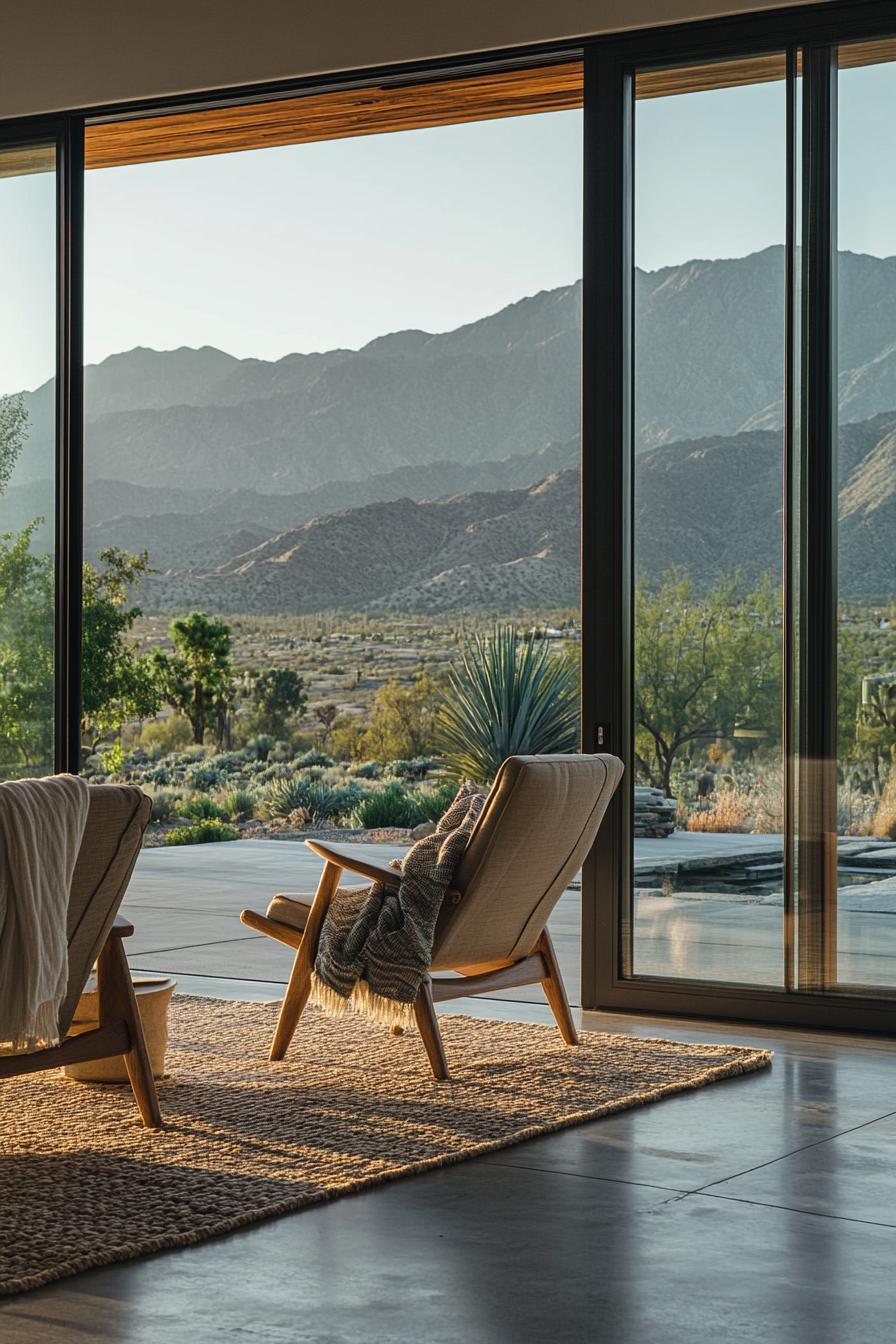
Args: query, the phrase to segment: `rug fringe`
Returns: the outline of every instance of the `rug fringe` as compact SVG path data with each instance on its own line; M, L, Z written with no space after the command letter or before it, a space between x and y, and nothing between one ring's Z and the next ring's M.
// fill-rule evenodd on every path
M414 1025L413 1003L402 1003L384 997L372 991L366 981L358 981L349 998L339 994L321 980L316 972L312 972L310 1001L328 1015L337 1018L343 1016L349 1008L371 1021L380 1025L410 1027Z

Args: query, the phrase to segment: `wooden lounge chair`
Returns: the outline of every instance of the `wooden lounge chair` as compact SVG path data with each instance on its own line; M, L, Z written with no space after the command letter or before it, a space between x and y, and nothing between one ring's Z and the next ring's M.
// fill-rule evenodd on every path
M460 978L432 974L426 978L414 1005L415 1018L436 1080L448 1078L447 1064L434 1006L439 1001L540 982L564 1040L571 1046L579 1043L547 924L551 912L591 848L607 806L622 775L622 762L609 754L509 757L501 766L463 856L437 922L431 972L460 972ZM275 895L265 916L244 910L242 922L298 950L271 1049L271 1060L283 1059L309 996L312 972L321 925L344 871L397 887L399 879L395 870L378 860L358 857L345 847L309 839L305 844L326 861L315 896Z
M24 1054L0 1056L0 1080L78 1062L123 1055L134 1095L146 1127L161 1127L161 1118L155 1086L122 939L133 933L133 926L118 914L151 812L151 799L140 790L132 786L104 785L91 788L89 813L73 875L68 911L69 977L59 1019L60 1045ZM96 960L99 1018L98 1027L76 1035L68 1035L77 1005Z

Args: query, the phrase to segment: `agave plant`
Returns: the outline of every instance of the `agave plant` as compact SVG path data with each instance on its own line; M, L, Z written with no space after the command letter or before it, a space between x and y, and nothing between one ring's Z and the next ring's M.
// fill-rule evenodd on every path
M437 743L451 772L483 783L493 779L502 761L510 755L576 751L578 744L578 702L575 669L569 660L552 652L546 641L536 641L534 635L522 636L514 627L497 625L489 637L474 636L462 645L460 663L450 669L448 689L441 696L437 720Z

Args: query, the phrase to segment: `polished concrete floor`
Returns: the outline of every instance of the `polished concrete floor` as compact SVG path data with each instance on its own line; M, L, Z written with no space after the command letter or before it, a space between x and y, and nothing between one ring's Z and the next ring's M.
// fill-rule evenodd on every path
M592 1014L582 1020L586 1028L766 1046L777 1052L771 1069L510 1148L464 1164L405 1180L185 1249L100 1269L0 1303L1 1344L214 1344L218 1341L267 1344L530 1344L577 1342L630 1344L891 1344L896 1330L896 1045L885 1040ZM269 997L271 985L185 977L185 987L208 993ZM541 1005L472 999L463 1008L497 1016L547 1020Z

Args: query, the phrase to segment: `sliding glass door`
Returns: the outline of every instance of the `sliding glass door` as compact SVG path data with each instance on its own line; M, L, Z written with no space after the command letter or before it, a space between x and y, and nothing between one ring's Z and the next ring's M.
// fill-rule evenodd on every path
M838 493L837 576L837 896L835 969L837 988L893 994L896 989L896 552L896 178L892 131L896 110L896 50L894 44L862 43L841 46L837 53L836 106L832 120L836 135L836 352Z
M891 1028L896 977L896 413L896 214L887 131L896 108L896 41L837 42L832 12L822 32L802 32L794 15L719 39L710 24L660 44L648 35L591 51L586 76L586 204L584 501L605 524L599 536L585 528L584 731L626 758L627 784L585 877L586 903L593 902L591 975L585 974L585 1004Z
M734 61L691 68L637 71L634 82L633 409L632 440L634 593L632 973L782 987L785 973L784 936L785 765L782 738L786 701L782 655L786 414L788 97L784 54L754 62Z

